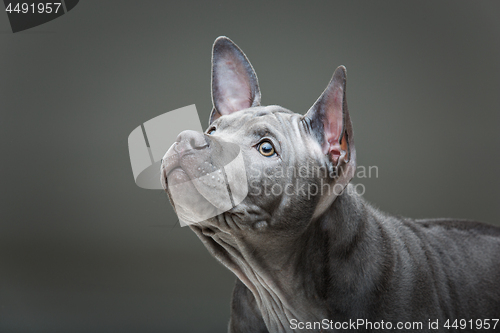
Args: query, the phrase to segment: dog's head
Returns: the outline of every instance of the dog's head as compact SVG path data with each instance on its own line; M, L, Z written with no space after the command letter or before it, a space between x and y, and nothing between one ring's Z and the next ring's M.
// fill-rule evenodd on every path
M179 134L176 142L165 155L162 165L162 182L181 220L190 224L194 230L209 237L220 232L233 235L243 231L247 237L263 240L267 234L272 237L298 234L313 220L322 214L342 191L353 176L355 169L355 152L352 128L346 101L346 72L343 66L337 68L326 89L305 115L294 113L280 106L260 106L261 95L256 74L244 53L228 38L220 37L214 42L212 62L212 91L213 107L208 128L205 133L186 131Z

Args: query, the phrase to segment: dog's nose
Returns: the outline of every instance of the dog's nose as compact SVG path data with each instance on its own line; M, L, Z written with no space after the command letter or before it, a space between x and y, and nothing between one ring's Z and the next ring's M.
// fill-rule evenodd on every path
M204 148L208 146L208 144L205 138L204 134L196 131L189 130L185 130L179 134L176 140L177 144L176 150L179 152L195 149L199 150Z

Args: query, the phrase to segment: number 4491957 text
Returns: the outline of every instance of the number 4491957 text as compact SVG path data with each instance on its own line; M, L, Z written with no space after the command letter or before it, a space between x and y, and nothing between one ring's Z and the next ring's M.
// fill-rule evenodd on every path
M37 13L41 14L45 13L47 14L54 13L58 13L61 7L61 3L50 3L46 2L46 3L31 4L25 3L18 3L14 4L10 2L6 8L7 13L33 13L33 14Z

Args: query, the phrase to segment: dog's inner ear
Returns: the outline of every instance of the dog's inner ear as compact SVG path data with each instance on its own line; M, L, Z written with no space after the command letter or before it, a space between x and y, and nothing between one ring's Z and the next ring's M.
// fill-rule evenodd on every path
M345 90L346 78L345 67L339 66L336 70L329 84L322 94L306 114L304 120L309 122L311 130L314 135L320 143L324 154L328 156L333 164L337 165L341 156L345 162L349 162L350 155L349 138L348 136L353 134L350 128L350 121L347 112L347 106L345 98Z
M212 97L214 108L210 117L210 124L221 116L230 114L237 111L260 105L260 92L257 77L252 66L243 52L231 40L226 37L220 37L216 39L213 47L212 66Z

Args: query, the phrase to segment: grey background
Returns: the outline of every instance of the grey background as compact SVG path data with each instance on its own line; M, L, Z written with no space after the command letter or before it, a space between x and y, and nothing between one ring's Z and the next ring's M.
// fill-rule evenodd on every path
M247 53L259 76L264 104L279 104L298 112L305 112L323 90L337 65L347 65L349 107L354 124L359 165L378 165L380 178L355 180L366 185L366 198L383 210L411 217L459 217L499 224L498 193L499 186L500 26L499 1L373 1L278 3L261 2L81 1L72 11L50 23L13 35L5 13L0 15L0 154L1 158L0 239L0 332L224 332L229 315L229 302L234 276L210 256L189 228L180 228L166 196L160 191L143 190L134 184L126 142L130 132L143 122L165 112L195 103L205 126L210 110L210 58L212 41L219 35L228 35Z

